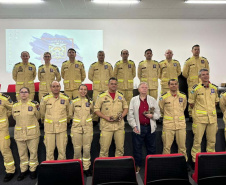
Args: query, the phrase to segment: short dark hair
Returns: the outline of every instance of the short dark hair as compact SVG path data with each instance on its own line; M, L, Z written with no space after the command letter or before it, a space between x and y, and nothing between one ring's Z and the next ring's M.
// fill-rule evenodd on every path
M49 54L51 58L51 53L50 52L46 52L42 55L44 56L48 54L48 56Z
M105 54L106 53L102 50L100 50L100 52L99 50L97 54L101 53Z
M201 47L197 44L193 46L192 47L192 51L194 47Z
M175 79L171 79L168 81L168 85L170 85L170 82L172 81L176 82L174 81L178 82L179 81Z
M203 71L205 71L209 72L209 70L205 68L201 69L200 69L198 73L199 77Z
M22 89L26 89L30 95L30 91L29 88L25 87L22 87L19 91L19 93Z
M123 52L123 51L127 51L128 53L130 52L126 49L122 49L124 50L121 50L121 56Z
M152 54L152 50L150 48L145 50L145 55L149 50Z
M108 81L108 83L112 80L118 81L117 78L113 77L111 77Z
M30 55L28 51L22 51L21 53L21 57L23 53L27 53L30 57Z
M76 54L76 50L72 48L70 48L69 47L68 52L70 51L74 51Z

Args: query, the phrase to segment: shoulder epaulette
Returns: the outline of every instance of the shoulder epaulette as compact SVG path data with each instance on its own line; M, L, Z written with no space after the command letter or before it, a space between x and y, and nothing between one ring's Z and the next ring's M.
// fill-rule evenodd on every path
M119 61L121 60L117 61L115 65L117 65L123 62Z
M31 102L35 104L36 106L38 103L38 102L33 100Z
M56 65L52 64L53 67L58 68Z
M166 61L164 60L163 60L158 63L160 63Z
M130 62L134 63L134 61L132 60L127 61Z
M174 59L172 60L178 62L180 62L178 60Z
M77 61L82 64L83 64L83 62L79 60Z
M68 62L67 61L67 60L63 62L64 63Z
M186 98L186 94L185 93L180 91L179 93L182 97Z
M190 57L186 60L187 62L190 58Z
M210 85L216 90L218 89L218 86L214 84L211 83Z
M196 84L191 88L195 89L198 85Z
M104 91L105 92L102 92L97 96L102 97L108 94Z
M76 97L71 100L75 100L79 98L79 96Z
M221 96L226 96L226 91L225 91L221 93Z
M154 62L159 63L158 61L154 60L153 59Z
M164 100L166 98L170 96L171 96L171 94L167 92L165 94L161 96Z
M2 92L2 96L8 98L10 98L10 96L6 94L3 94Z
M119 91L117 92L122 95L123 95L123 93Z
M143 61L139 62L139 65L143 63L144 62L146 61L142 60Z
M21 64L21 62L19 62L15 64L15 66Z
M40 68L44 66L45 65L43 64L38 67Z
M178 92L184 95L186 95L184 92L180 91Z
M66 94L64 93L62 94L68 98L71 98Z
M106 61L107 64L112 65L111 63L107 62Z
M97 63L98 62L95 62L91 64L91 66Z
M13 102L13 105L17 103L18 103L18 101L14 101L16 102Z
M51 94L48 93L43 96L44 97L45 97Z
M163 96L167 94L167 92L166 92L161 95L162 96Z
M208 59L202 56L202 58L206 59L206 60Z
M35 66L35 64L30 62L31 65Z

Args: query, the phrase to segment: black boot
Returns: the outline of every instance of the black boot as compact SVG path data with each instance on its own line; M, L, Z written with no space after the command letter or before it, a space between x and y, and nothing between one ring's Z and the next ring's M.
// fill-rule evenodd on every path
M14 173L6 173L5 177L4 178L4 182L8 182L14 177Z
M28 169L27 171L23 172L22 171L18 177L17 176L17 181L21 181L22 180L28 175L29 171Z
M32 172L30 172L30 178L32 179L36 179L37 177L37 171L36 170Z
M90 169L86 170L84 170L84 175L85 173L86 177L92 176L92 173Z

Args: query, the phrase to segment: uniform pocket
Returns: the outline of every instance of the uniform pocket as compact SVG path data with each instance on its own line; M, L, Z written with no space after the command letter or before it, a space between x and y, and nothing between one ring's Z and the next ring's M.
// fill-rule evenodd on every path
M6 121L6 119L1 119L0 122L0 130L2 130L7 129L8 125Z
M31 125L33 126L28 126L27 129L27 134L28 136L32 136L36 134L37 132L37 130L36 125Z

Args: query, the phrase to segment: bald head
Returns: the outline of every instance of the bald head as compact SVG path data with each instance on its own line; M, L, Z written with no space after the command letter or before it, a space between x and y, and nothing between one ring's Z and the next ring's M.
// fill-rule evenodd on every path
M59 82L57 81L53 81L50 86L51 90L52 93L56 96L58 96L60 92L61 86Z
M168 48L165 52L165 56L167 60L172 60L173 55L173 51L169 49Z

